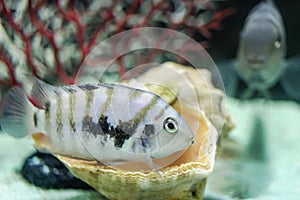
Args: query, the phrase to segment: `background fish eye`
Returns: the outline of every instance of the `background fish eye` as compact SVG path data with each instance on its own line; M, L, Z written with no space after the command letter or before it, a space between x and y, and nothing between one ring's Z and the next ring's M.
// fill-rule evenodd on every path
M278 47L278 50L281 46L281 40L279 40L277 39L274 44L277 49Z
M174 119L170 117L166 119L165 120L163 124L164 129L168 132L171 133L176 133L178 130L178 125L175 119Z
M280 48L281 46L282 38L279 33L274 43L274 45L276 48Z

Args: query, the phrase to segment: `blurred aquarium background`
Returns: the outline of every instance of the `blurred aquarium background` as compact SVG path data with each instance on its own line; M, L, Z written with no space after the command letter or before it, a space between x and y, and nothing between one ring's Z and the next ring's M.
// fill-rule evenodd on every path
M141 25L146 26L156 26L174 29L183 32L202 44L217 64L235 58L244 21L250 10L261 1L257 0L226 0L212 1L214 7L205 7L209 1L204 0L186 1L172 0L164 1L101 1L103 6L93 0L77 1L73 6L81 15L68 9L68 1L7 1L1 0L0 55L0 98L10 86L17 84L27 87L28 73L32 72L36 76L56 85L75 83L74 74L88 53L97 42L122 31ZM237 199L300 199L300 193L300 107L298 103L293 101L275 101L263 98L241 100L230 97L226 97L226 105L236 128L229 134L229 138L225 141L221 141L220 152L216 159L215 170L209 178L204 199L210 200ZM20 170L26 157L35 151L30 138L18 140L1 133L0 138L0 199L90 199L103 198L93 191L71 190L44 190L28 184L20 175ZM274 0L283 18L286 31L287 51L286 58L298 56L300 52L300 3L296 0ZM190 14L194 15L194 19L188 27L168 19L171 15L180 16L182 2L189 2L184 6L196 8ZM125 73L128 68L141 63L132 61L132 55L127 55L116 61L109 75ZM185 63L167 54L155 57L152 61L163 61L169 60ZM138 21L149 14L150 8L157 12L152 18ZM145 59L148 52L143 52L138 56ZM54 43L49 33L57 34ZM155 8L151 6L151 2L162 5ZM214 25L208 26L204 25L212 20ZM82 18L82 25L78 24L77 18ZM59 12L63 20L53 14ZM94 28L101 24L105 29ZM32 3L31 12L26 7ZM39 17L30 16L37 12ZM95 5L94 10L88 5ZM127 20L129 15L134 17ZM47 30L42 26L46 24Z
M259 3L264 1L258 0L247 0L243 1L235 0L230 0L226 1L218 1L217 3L220 7L224 8L229 6L233 6L236 10L235 14L234 14L227 18L222 21L223 28L222 31L214 31L213 36L210 42L211 48L206 49L214 59L216 61L221 61L227 59L234 58L236 54L236 50L238 46L239 38L239 34L243 27L245 18L246 18L252 8ZM289 1L289 2L281 0L274 0L273 2L275 3L281 14L285 25L287 37L286 36L287 44L287 57L291 57L299 54L300 50L299 43L299 38L298 34L300 30L299 24L300 22L299 12L300 6L296 0Z

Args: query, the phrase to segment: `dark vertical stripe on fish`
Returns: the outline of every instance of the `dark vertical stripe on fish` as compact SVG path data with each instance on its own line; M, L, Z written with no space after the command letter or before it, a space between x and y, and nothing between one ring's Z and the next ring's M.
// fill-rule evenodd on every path
M159 114L155 116L154 119L157 120L162 114L163 116L163 114L165 111L169 106L169 104L165 105L165 107L161 108L159 113L157 113Z
M93 102L94 95L94 91L92 90L87 90L85 91L86 95L86 99L85 112L85 116L90 116L90 109Z
M50 102L46 102L45 105L44 117L45 121L45 130L47 130L49 128L50 124Z
M75 97L74 93L71 93L69 96L69 117L68 115L70 130L72 132L76 132L76 124L74 118L74 111L75 101Z
M59 136L62 136L63 123L62 122L62 100L60 95L57 96L57 100L56 107L57 107L56 112L56 124L57 132Z
M141 96L142 96L143 93L141 91L137 90L133 90L130 94L129 98L129 102L134 100Z
M159 100L158 97L154 96L153 96L150 102L143 107L139 112L137 112L133 119L132 118L134 124L139 125L144 119L147 113L158 101Z
M37 127L38 125L38 121L36 112L35 111L33 115L34 127Z
M107 112L107 107L111 104L112 100L113 89L111 88L106 88L106 101L104 102L102 110L99 117L98 121L100 124L101 118L101 117L105 116L106 110Z

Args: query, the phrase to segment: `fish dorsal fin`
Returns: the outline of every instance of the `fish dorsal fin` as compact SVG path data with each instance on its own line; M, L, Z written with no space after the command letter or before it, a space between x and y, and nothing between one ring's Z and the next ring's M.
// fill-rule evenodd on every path
M42 108L45 108L48 103L49 103L51 99L56 98L58 95L58 90L57 88L42 81L43 80L36 79L35 83L31 91L31 97L34 102L39 106Z
M177 99L177 93L176 88L172 88L165 86L156 84L146 83L145 85L149 91L149 92L153 93L157 95L165 101L170 105L172 105Z

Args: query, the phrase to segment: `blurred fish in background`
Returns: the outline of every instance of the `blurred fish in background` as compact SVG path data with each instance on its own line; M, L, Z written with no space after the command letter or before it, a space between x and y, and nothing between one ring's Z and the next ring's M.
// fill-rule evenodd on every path
M240 34L239 45L237 51L236 59L230 61L226 61L218 64L225 86L226 94L230 96L242 99L263 98L277 100L291 100L300 103L300 82L298 78L300 75L300 57L296 57L289 59L285 59L286 53L286 37L285 28L281 14L275 4L272 0L259 2L250 12L245 21L244 26Z
M247 84L252 93L256 90L263 91L273 86L283 71L283 59L285 56L286 43L285 42L285 33L283 21L279 12L272 1L265 1L267 2L262 2L252 10L246 20L245 25L241 33L241 37L238 50L237 61L235 68L238 74Z
M208 180L208 189L206 193L206 199L299 199L298 188L298 182L299 170L293 170L290 164L299 161L293 157L298 151L299 145L292 142L298 141L299 133L297 121L294 125L292 120L283 120L287 117L299 121L300 85L300 60L299 39L299 3L295 1L269 0L244 1L230 0L237 9L237 13L229 19L222 34L216 41L218 47L210 48L210 52L216 62L223 79L227 96L245 100L262 98L262 100L254 101L239 101L229 98L228 104L237 128L231 134L228 141L223 141L223 148L227 144L229 151L217 160L214 173ZM285 100L280 102L269 101L270 103L262 104L264 99L277 100ZM297 183L287 184L292 180L297 180ZM287 157L288 163L282 160ZM288 173L282 172L289 168ZM292 115L294 110L297 115ZM285 198L279 198L279 194ZM288 181L284 182L286 176ZM224 157L230 155L233 157Z

